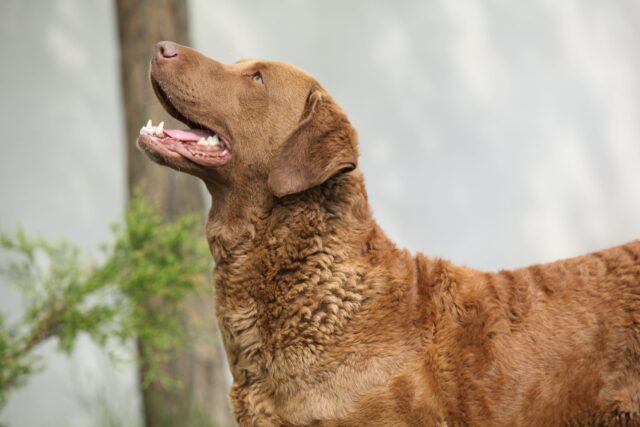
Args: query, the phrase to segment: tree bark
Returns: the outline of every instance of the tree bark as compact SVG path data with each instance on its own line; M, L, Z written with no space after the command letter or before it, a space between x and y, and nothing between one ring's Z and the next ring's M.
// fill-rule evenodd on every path
M156 99L149 82L148 73L149 62L156 42L163 40L172 40L182 44L189 44L187 0L160 0L147 2L139 0L116 0L121 58L121 81L126 127L129 196L135 188L140 188L145 196L158 205L165 220L172 220L187 212L205 213L204 195L200 182L192 177L157 165L148 160L135 145L139 129L151 118L155 124L165 120L166 128L179 127L178 123L167 114ZM185 348L177 349L172 359L166 364L165 372L180 383L180 387L165 387L155 380L145 387L141 386L145 423L146 427L175 426L224 426L233 425L228 403L223 354L218 334L212 292L205 295L199 294L190 295L177 310L181 322L196 330L196 339ZM146 370L145 357L155 351L139 340L138 344L141 360L141 379Z

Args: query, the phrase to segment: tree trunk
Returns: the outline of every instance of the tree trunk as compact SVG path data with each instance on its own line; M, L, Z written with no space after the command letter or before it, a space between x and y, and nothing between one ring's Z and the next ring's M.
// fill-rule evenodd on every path
M160 0L149 2L137 0L116 0L121 58L121 81L126 123L126 141L128 161L128 184L130 196L135 188L140 188L149 199L158 205L165 220L172 220L187 212L205 212L204 197L201 185L195 178L157 165L148 160L134 145L140 128L151 118L156 124L164 120L168 129L180 126L164 110L154 96L148 77L149 62L156 42L163 40L171 40L188 45L188 25L186 0ZM179 382L180 387L165 387L156 381L142 388L143 406L146 427L175 426L224 426L233 425L228 403L223 354L218 334L212 292L206 295L195 294L187 297L178 309L180 321L196 329L197 339L184 348L178 349L164 369L169 376ZM155 351L139 340L138 347L142 361L140 367L142 379L145 371L145 356Z

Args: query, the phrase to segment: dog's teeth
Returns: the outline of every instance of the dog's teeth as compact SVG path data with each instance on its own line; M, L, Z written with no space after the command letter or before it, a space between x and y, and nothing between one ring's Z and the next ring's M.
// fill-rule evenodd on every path
M154 133L154 128L151 120L148 120L147 124L140 129L140 134L151 135L155 134Z
M214 136L209 136L206 141L208 145L219 145L220 143L220 141L217 135L212 135Z
M155 128L154 132L156 136L160 137L164 136L164 122L160 122L160 124Z
M204 138L200 138L197 143L197 145L208 145L205 139Z

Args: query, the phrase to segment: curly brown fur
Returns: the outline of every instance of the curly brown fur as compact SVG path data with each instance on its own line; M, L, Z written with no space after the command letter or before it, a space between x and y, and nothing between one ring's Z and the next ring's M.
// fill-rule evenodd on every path
M482 426L640 425L640 253L640 241L585 256L511 271L482 272L397 248L379 228L371 215L361 172L357 167L357 138L343 111L311 76L287 64L265 61L243 61L225 66L185 47L170 45L178 54L166 59L159 50L152 62L152 80L168 110L183 120L226 132L232 159L222 166L206 168L155 149L148 141L139 141L156 161L203 178L213 199L206 232L215 261L216 309L234 381L230 396L240 426L314 425L319 426Z

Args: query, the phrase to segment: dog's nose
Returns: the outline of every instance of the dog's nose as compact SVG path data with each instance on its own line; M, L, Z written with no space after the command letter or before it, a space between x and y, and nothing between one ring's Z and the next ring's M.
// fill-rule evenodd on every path
M156 44L156 54L158 58L163 59L169 59L174 58L178 56L178 47L175 43L168 41L162 41Z

